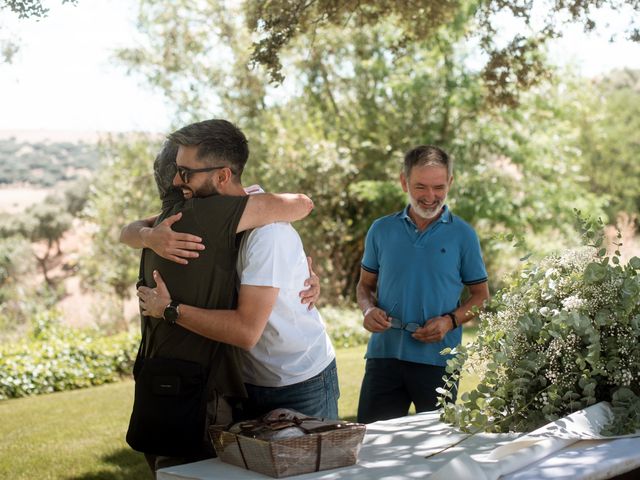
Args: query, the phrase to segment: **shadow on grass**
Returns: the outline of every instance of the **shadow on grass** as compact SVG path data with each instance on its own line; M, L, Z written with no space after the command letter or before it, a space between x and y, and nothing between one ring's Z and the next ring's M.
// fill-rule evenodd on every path
M130 449L122 449L101 458L103 463L114 467L108 467L83 474L78 476L68 477L68 480L130 480L134 479L151 480L152 476L148 466L143 455Z

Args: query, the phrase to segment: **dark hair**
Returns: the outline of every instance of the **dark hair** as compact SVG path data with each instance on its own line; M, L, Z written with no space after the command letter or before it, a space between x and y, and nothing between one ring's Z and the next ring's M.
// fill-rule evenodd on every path
M234 176L239 181L249 155L248 141L242 131L230 122L222 119L212 119L191 124L176 131L168 136L169 141L181 146L198 146L197 155L198 160L210 165L214 165L222 162L230 168Z
M153 165L154 177L158 190L160 198L163 199L169 194L173 187L173 182L176 172L176 158L178 149L178 145L168 139L163 145L162 149L156 157Z
M421 145L411 149L405 154L404 161L404 176L408 179L413 167L417 166L436 165L447 167L447 176L451 178L453 171L453 161L446 152L438 147L430 145Z

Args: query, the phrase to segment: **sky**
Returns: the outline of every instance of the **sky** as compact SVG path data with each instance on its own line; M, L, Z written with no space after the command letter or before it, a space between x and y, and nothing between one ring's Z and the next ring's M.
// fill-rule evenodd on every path
M96 131L139 131L164 132L170 127L171 110L160 93L152 91L143 78L128 75L126 69L113 60L113 48L135 45L137 35L135 24L137 2L130 0L79 0L76 6L64 4L57 0L43 2L50 7L50 16L39 21L18 19L7 11L0 11L0 36L17 35L21 40L21 49L12 64L0 64L0 130L51 130ZM615 19L602 17L612 25L603 34L586 36L578 26L567 28L564 37L550 47L551 57L558 63L573 63L583 75L592 76L622 67L640 68L640 45L620 39L613 43L607 42L611 32L620 31Z

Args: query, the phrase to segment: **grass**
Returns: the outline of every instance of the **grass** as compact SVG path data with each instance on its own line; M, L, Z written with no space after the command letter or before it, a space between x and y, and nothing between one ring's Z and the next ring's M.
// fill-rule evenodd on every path
M0 478L16 480L39 479L110 480L141 479L151 478L143 456L131 450L124 440L133 398L133 381L127 380L118 383L92 388L0 402ZM337 357L341 394L339 405L341 416L346 419L355 419L360 385L364 371L364 346L337 350ZM462 378L461 391L469 390L478 380L473 378ZM465 333L465 342L475 336L475 329L469 328Z
M80 479L87 480L100 479L111 480L149 478L148 468L143 457L130 449L124 439L132 404L133 382L129 380L113 384L92 388L0 402L0 478L13 479Z

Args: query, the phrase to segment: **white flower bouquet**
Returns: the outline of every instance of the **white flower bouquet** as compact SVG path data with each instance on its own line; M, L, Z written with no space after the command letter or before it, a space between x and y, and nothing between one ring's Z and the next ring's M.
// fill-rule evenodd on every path
M545 258L536 265L529 265L515 278L510 286L496 295L485 313L481 314L479 336L472 344L455 349L456 356L448 362L446 382L447 387L439 390L443 411L441 419L467 431L480 430L492 432L529 431L600 401L610 401L613 407L614 419L601 433L605 435L617 435L633 432L640 427L640 258L634 257L624 266L619 263L619 252L612 258L607 257L600 238L593 246ZM477 375L480 379L476 389L462 395L457 404L447 403L464 367ZM588 235L592 240L595 236L591 230Z

